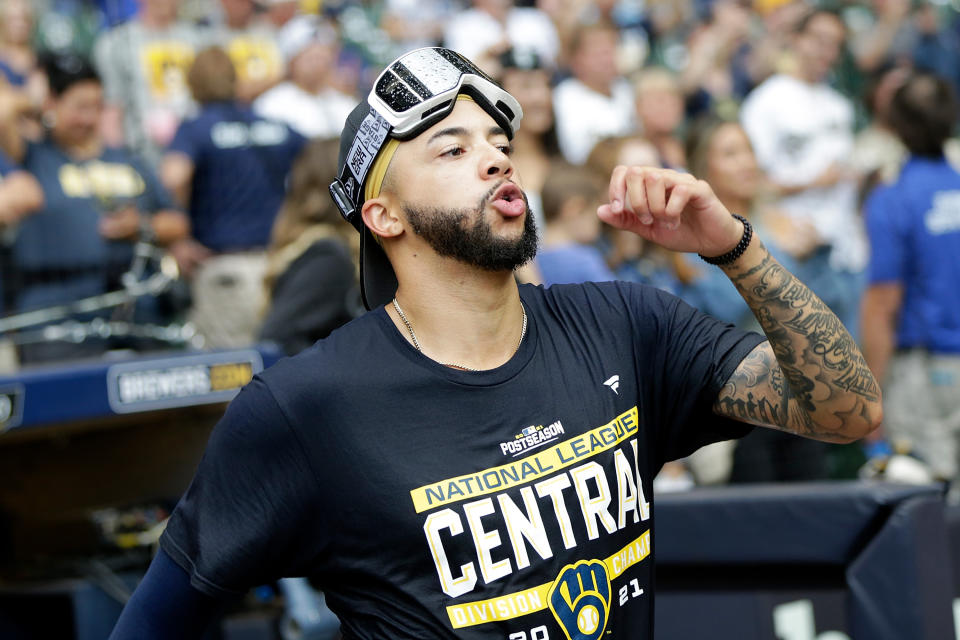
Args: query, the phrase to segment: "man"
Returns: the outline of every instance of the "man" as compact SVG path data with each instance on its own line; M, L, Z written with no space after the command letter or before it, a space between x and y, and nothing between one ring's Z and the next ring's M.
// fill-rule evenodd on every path
M863 298L862 325L864 356L886 390L886 434L895 442L905 444L927 462L936 476L948 480L958 477L960 421L960 292L960 175L945 159L943 145L952 133L956 121L957 101L947 81L926 72L911 75L893 96L888 115L889 124L911 153L896 182L877 189L866 202L866 220L871 244L870 283Z
M604 138L632 133L636 129L634 94L630 83L618 72L617 53L620 33L614 24L602 23L580 25L574 32L569 47L569 65L573 75L559 83L554 90L553 98L558 142L564 158L572 164L583 165L596 142Z
M201 41L200 32L190 24L178 21L179 0L140 0L140 12L137 18L106 31L97 41L94 51L97 68L102 78L107 106L104 115L104 138L113 146L125 145L150 163L154 169L159 163L162 151L172 138L179 123L194 107L186 82L186 75Z
M161 551L121 619L113 637L193 637L217 599L282 575L313 575L348 638L547 638L652 637L651 480L662 463L712 441L744 434L755 423L840 442L860 438L880 421L879 389L849 336L825 306L777 263L743 223L729 214L703 182L671 171L617 167L600 218L672 249L699 252L722 265L756 311L772 342L719 323L658 290L624 283L517 287L512 270L533 256L535 229L510 159L510 138L522 115L517 101L453 51L427 48L402 56L381 75L369 97L350 116L341 139L340 174L330 190L345 216L361 233L361 281L368 313L259 377L237 397L213 435L197 475L166 529Z
M237 98L245 102L251 102L283 79L283 63L278 30L260 14L254 0L219 0L223 19L211 27L207 36L208 44L220 46L227 52L234 64L237 75Z
M856 332L858 311L867 256L867 243L857 209L857 181L848 165L853 149L853 107L850 101L827 84L829 74L838 60L846 37L845 25L838 15L822 9L813 9L798 25L790 51L792 71L772 76L755 89L746 99L741 110L741 121L754 147L760 166L780 189L780 209L796 219L812 223L821 239L821 246L798 265L798 274L837 315L851 332Z
M237 101L237 75L230 57L217 46L200 51L187 77L194 99L202 106L199 115L182 122L164 157L161 167L161 179L191 218L191 236L170 247L185 275L192 278L192 305L190 318L208 348L246 347L255 341L265 303L263 280L266 270L266 251L274 221L283 202L288 175L306 140L283 123L259 117L246 105Z
M532 6L516 7L514 0L471 0L469 8L456 13L447 21L443 34L443 45L473 59L483 59L495 57L495 53L510 47L520 47L533 52L550 67L556 66L559 50L559 40L556 28L546 13Z
M280 31L279 42L287 68L287 79L267 91L254 102L253 108L261 116L286 123L302 135L309 138L337 138L347 117L358 102L355 98L340 91L334 85L337 58L339 54L338 34L331 25L317 16L297 16Z

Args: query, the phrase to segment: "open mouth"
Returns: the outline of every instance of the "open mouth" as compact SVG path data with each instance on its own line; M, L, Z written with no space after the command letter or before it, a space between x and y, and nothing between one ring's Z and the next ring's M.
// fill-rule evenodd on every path
M526 202L523 193L517 185L508 182L497 190L491 200L492 206L503 215L509 217L515 217L523 214L526 210Z
M523 194L519 187L512 183L506 183L496 191L493 197L493 201L501 200L509 203L518 200L524 200Z

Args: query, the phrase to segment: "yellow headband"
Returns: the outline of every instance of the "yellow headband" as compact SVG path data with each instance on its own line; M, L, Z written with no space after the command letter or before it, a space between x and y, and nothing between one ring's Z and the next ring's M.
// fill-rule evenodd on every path
M392 138L386 141L384 146L378 154L370 170L364 190L364 201L379 196L384 178L390 163L399 145L400 141Z
M370 170L366 184L364 188L364 201L379 196L384 178L390 163L399 145L400 141L392 138L386 142L384 146L378 154ZM464 94L458 94L457 101L465 100L474 101L471 96Z

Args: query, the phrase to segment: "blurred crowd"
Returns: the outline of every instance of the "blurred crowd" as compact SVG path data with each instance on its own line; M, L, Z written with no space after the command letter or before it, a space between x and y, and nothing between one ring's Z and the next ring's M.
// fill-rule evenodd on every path
M906 413L938 407L939 438L927 443L944 460L938 478L956 475L957 449L942 450L960 431L960 200L950 162L956 113L953 90L960 83L960 12L947 0L0 0L0 359L7 368L96 354L112 347L189 345L216 348L271 342L294 354L362 311L355 282L357 238L340 220L326 190L336 170L337 138L349 110L366 95L383 66L406 49L439 44L468 55L517 97L525 111L512 156L535 216L542 246L536 261L518 273L520 280L546 285L621 278L666 289L709 313L744 327L759 326L722 272L688 256L645 246L641 238L604 227L594 215L613 167L622 164L656 165L689 172L709 182L728 209L749 217L772 253L822 297L864 347L869 364L888 377L898 376L904 353L914 353L914 384L931 379L927 354L943 355L936 399ZM832 473L822 444L763 432L741 442L734 454L707 451L662 482L822 479ZM918 242L895 213L906 192L923 211L934 201L940 231ZM895 431L917 451L922 437ZM913 387L900 392L919 403Z

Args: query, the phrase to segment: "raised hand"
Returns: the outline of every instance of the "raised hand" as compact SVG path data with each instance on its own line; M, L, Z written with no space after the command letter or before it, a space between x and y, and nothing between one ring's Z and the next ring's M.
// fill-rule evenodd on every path
M743 227L717 198L708 184L688 174L662 168L618 166L612 174L609 187L609 202L598 208L598 216L605 222L617 228L629 230L672 251L695 252L712 257L722 255L735 247L743 234Z

